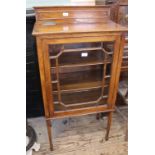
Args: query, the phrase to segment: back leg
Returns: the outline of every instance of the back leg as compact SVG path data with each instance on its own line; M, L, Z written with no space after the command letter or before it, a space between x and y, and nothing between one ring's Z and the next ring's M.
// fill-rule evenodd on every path
M107 141L109 138L109 134L112 120L112 113L111 111L108 115L107 126L105 140Z

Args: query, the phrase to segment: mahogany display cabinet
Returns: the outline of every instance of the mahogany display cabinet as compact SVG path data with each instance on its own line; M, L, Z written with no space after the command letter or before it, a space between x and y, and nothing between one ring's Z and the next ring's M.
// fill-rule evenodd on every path
M47 126L50 145L51 150L53 150L51 126L52 126L52 120L63 117L69 117L104 112L108 113L107 129L105 139L108 140L109 132L112 119L112 113L114 110L119 78L124 44L124 34L127 30L127 28L118 24L117 24L110 20L110 6L64 6L62 7L35 7L36 21L33 32L36 37L38 58L41 81L43 99L44 105L45 115ZM107 50L107 44L112 47L113 50Z

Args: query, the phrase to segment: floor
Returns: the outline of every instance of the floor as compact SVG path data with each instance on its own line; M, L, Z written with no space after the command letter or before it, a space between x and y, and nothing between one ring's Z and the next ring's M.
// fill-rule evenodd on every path
M38 139L38 143L42 144L41 145L39 152L33 152L33 155L127 155L128 153L128 143L124 140L125 138L126 124L119 114L115 113L113 115L113 120L111 129L109 139L110 140L106 141L104 139L106 128L106 124L107 120L106 117L103 118L99 120L96 120L96 115L90 115L71 118L65 119L58 119L53 121L53 139L54 151L50 152L49 148L46 125L43 117L34 118L32 119L28 119L29 124L33 126L37 133Z

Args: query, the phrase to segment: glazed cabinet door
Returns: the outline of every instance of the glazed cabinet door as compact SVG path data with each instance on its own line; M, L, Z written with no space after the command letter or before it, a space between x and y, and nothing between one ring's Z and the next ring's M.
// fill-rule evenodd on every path
M87 39L89 38L81 38L80 40L77 38L62 39L54 40L50 39L46 39L43 41L45 74L46 80L46 86L47 98L49 106L51 106L51 110L53 110L53 113L59 111L75 110L92 107L104 106L106 107L111 106L114 88L115 78L115 72L117 64L119 50L118 49L118 43L119 39L115 37L109 37L95 38Z

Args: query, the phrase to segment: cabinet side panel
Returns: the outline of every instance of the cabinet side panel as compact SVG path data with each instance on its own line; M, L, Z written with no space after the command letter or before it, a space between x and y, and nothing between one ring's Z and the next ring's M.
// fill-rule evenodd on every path
M113 60L111 74L112 75L110 83L110 87L109 96L108 102L110 107L113 107L114 103L115 103L113 99L113 93L117 92L116 88L114 87L115 85L115 80L117 76L118 72L117 73L117 68L119 53L119 51L120 47L119 49L120 45L120 37L118 37L120 36L116 37L114 48L114 51Z
M49 48L47 43L44 39L42 44L43 52L44 66L45 82L47 102L49 110L49 114L51 118L54 114L53 98L53 96L51 92L52 89L51 78L52 80L51 75L51 70L49 56Z
M121 66L122 62L123 52L125 40L125 36L123 34L121 37L120 35L119 49L117 50L119 50L117 63L116 74L115 83L114 87L113 98L112 102L113 104L112 106L114 109L117 94L119 82L120 73L121 71Z
M43 56L42 41L41 39L37 38L36 37L37 45L37 52L39 65L39 69L41 82L42 92L43 100L45 115L48 119L49 116L49 113L47 100L46 91L45 76L44 65Z

